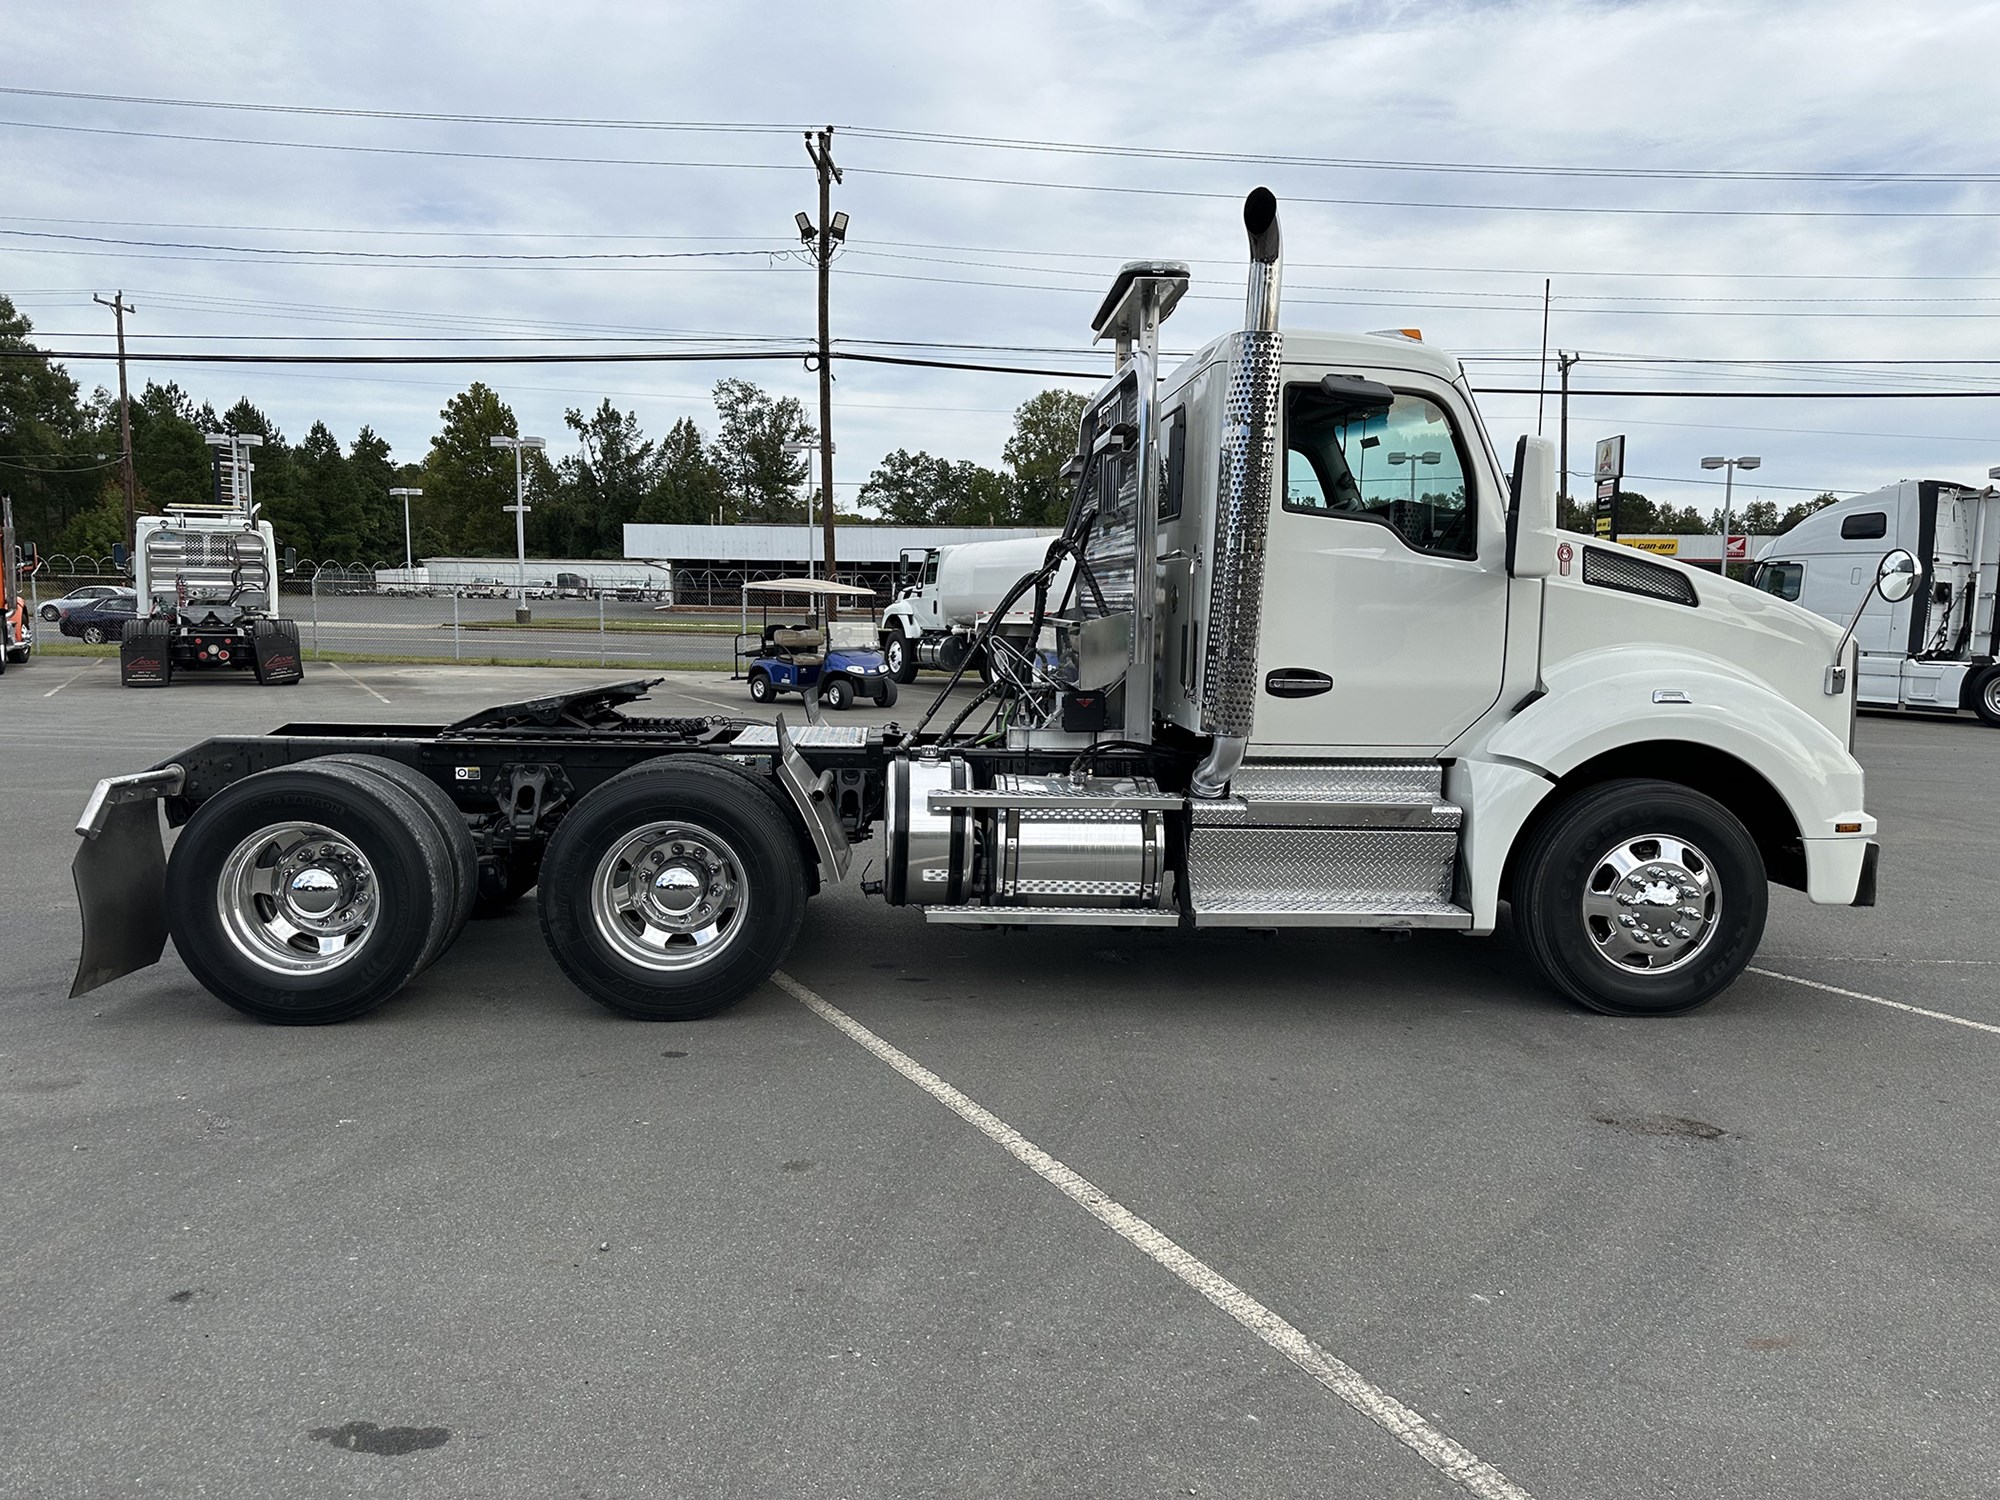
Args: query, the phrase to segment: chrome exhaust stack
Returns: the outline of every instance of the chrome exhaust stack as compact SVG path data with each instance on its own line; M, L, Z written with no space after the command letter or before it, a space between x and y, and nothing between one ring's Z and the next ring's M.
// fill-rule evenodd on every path
M1212 749L1194 773L1191 790L1197 798L1220 798L1241 763L1254 725L1266 543L1279 413L1283 337L1278 330L1282 261L1277 199L1262 186L1247 196L1243 212L1251 257L1244 326L1225 397L1208 627L1203 655L1201 718L1203 731L1213 736Z

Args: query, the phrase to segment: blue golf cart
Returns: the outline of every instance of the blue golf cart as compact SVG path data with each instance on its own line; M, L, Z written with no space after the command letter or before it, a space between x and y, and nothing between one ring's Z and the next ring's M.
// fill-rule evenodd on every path
M879 648L879 634L873 619L873 590L817 579L778 579L743 586L743 619L736 643L736 676L747 680L751 700L766 705L784 693L815 694L829 709L844 710L860 697L886 708L896 702L897 685ZM869 615L827 620L826 605L830 598L853 603L869 600ZM748 623L751 594L759 594L761 624L754 631ZM773 605L784 619L772 620Z

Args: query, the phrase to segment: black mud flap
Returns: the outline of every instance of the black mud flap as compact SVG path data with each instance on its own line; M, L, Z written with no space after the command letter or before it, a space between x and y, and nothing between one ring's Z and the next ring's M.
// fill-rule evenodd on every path
M258 620L252 625L251 638L253 665L257 679L262 685L284 685L300 681L303 676L298 626L290 620Z
M77 829L84 839L71 866L82 920L82 946L70 997L77 997L123 975L154 964L161 958L167 936L164 908L165 862L158 798L179 788L181 772L178 768L100 783Z
M165 621L142 619L128 624L120 645L120 681L125 687L162 687L170 685L173 671L170 628Z

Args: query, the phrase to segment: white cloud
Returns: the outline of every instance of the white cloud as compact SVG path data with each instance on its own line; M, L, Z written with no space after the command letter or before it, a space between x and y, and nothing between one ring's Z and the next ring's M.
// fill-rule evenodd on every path
M38 7L0 2L0 81L20 86L383 109L716 121L777 121L1286 155L1655 168L1985 172L1999 156L1981 99L2000 24L1991 4L1390 4L847 6L176 6L164 37L159 12L134 6ZM2000 295L1992 219L1683 217L1610 211L1667 208L1996 210L1993 186L1577 179L1155 161L923 145L839 134L853 251L835 271L837 336L1071 347L1088 370L1087 318L1118 259L1164 255L1196 261L1197 288L1168 332L1181 348L1223 331L1236 315L1241 249L1233 198L1261 179L1285 197L1293 325L1422 326L1433 341L1466 351L1533 351L1542 275L1555 277L1555 342L1589 351L1730 358L1984 358L1992 354ZM358 251L731 248L672 236L725 235L783 251L793 212L814 202L799 138L307 118L0 96L0 121L393 148L779 164L783 171L627 167L277 149L3 127L6 228L202 243L278 244ZM811 275L796 262L470 270L374 265L219 264L182 249L133 250L0 236L0 281L59 343L105 331L88 291L124 285L147 335L434 335L460 328L698 330L805 339L813 326ZM1626 426L1649 494L1702 501L1701 451L1762 449L1761 482L1850 488L1918 472L1971 477L2000 456L1992 403L1579 401L1573 446ZM173 377L220 406L247 392L295 436L320 417L346 437L365 422L417 457L444 400L477 372L510 398L528 429L562 439L561 410L610 393L655 432L704 404L719 367L473 367L382 371L177 368ZM856 484L885 449L907 446L995 463L1010 409L1043 381L841 365L835 417L842 479ZM1591 214L1535 214L1311 203L1312 198L1587 206ZM1209 198L1000 186L991 178L1212 192ZM1501 435L1534 421L1533 398L1492 397L1487 416ZM815 383L797 364L771 364L754 377L810 401ZM1653 385L1665 377L1588 363L1577 381ZM1533 366L1477 366L1487 384L1532 384ZM1771 383L1769 374L1716 370L1704 385ZM637 239L464 238L501 232ZM1060 291L952 284L1030 282Z

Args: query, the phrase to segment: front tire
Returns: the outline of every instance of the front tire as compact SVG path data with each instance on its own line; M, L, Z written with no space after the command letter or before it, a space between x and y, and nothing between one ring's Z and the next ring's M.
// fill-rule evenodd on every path
M889 673L895 682L905 685L914 681L917 675L918 666L912 643L899 632L888 637L883 649Z
M827 680L821 687L822 700L833 710L843 711L852 706L855 694L852 681L844 676L835 676Z
M1980 721L1989 727L2000 728L2000 666L1990 667L1974 681L1968 694L1970 705Z
M633 767L591 792L556 828L544 857L539 908L545 939L562 970L593 999L622 1014L642 1020L693 1020L720 1013L765 981L787 953L802 921L807 895L805 862L793 829L773 798L743 770L689 757L662 757Z
M1757 949L1767 917L1768 891L1762 858L1750 835L1733 813L1712 798L1670 782L1630 779L1582 789L1557 807L1534 834L1523 854L1511 892L1515 921L1531 961L1550 984L1583 1006L1612 1016L1662 1016L1686 1013L1714 998L1736 979Z
M874 700L878 707L886 708L892 706L897 702L898 694L897 684L893 678L886 678L876 684L874 692Z

